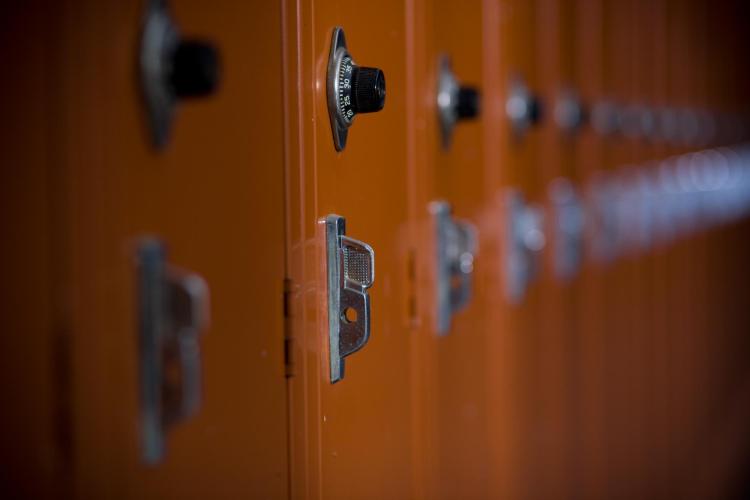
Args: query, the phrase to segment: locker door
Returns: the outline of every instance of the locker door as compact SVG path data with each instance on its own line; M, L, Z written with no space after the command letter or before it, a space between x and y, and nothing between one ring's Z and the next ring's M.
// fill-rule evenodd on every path
M506 308L495 310L498 316L502 314L507 325L505 335L493 333L488 353L494 356L507 351L507 367L493 367L493 381L508 379L514 396L508 409L508 401L496 400L491 404L491 413L513 414L516 437L511 443L505 443L499 434L492 438L492 445L513 450L511 480L504 485L520 497L552 496L559 470L556 466L557 451L552 434L558 421L547 387L557 368L548 366L548 353L554 357L559 346L553 338L560 330L547 330L545 301L548 297L548 269L544 267L543 256L548 250L543 206L546 199L546 173L543 167L542 130L549 117L549 110L542 94L538 57L540 48L536 26L543 7L537 2L511 0L499 4L496 46L488 49L494 51L496 59L484 65L487 72L491 64L498 66L499 74L487 83L499 91L497 106L500 111L497 142L488 145L488 172L494 170L491 178L502 207L500 242L501 281L505 286L500 295ZM521 245L527 265L519 269L512 254L518 253ZM534 220L533 226L520 228L519 223ZM509 238L508 223L513 229L514 239ZM494 432L507 432L500 428ZM492 494L505 494L500 490ZM490 155L490 148L497 150Z
M584 479L582 498L608 498L607 483L608 466L606 457L608 453L604 399L606 395L605 360L604 354L607 330L606 325L605 305L606 269L591 253L592 243L595 237L589 224L584 233L584 252L581 273L578 279L582 290L581 299L576 308L576 324L580 341L580 370L581 378L576 390L581 394L581 419L578 424L581 435L580 465ZM578 0L573 7L575 12L575 80L589 115L588 123L582 130L576 154L576 167L581 176L584 201L590 214L590 197L591 181L602 167L603 151L601 135L597 133L591 119L593 106L605 98L603 84L603 40L605 33L601 26L604 7L603 0Z
M398 1L380 2L365 11L351 8L350 2L331 1L315 3L284 1L283 12L287 221L286 226L287 255L286 270L289 281L291 366L289 382L291 470L292 498L396 498L412 496L412 439L413 417L410 360L411 336L407 306L408 271L407 148L405 75L410 61L406 61L405 5ZM337 272L338 264L328 265L327 258L342 255L335 250L327 253L325 217L336 214L345 218L346 236L359 240L374 249L374 282L367 292L370 302L370 337L362 349L346 357L343 378L332 384L331 345L329 334L344 331L352 321L331 302L334 312L329 314L328 293L340 289L328 278L328 271ZM335 26L343 28L347 45L355 64L383 69L387 83L384 110L355 116L343 151L335 150L327 98L327 69ZM345 266L343 276L351 276L352 270ZM354 327L361 326L359 313ZM343 76L338 88L343 89Z
M673 329L670 320L670 313L667 307L669 296L669 284L667 278L667 271L670 262L668 253L662 244L653 244L649 258L652 264L651 283L652 338L650 344L650 355L652 375L650 379L652 412L650 418L651 434L648 440L653 448L651 452L654 465L651 470L651 490L654 495L669 496L671 459L669 446L671 422L668 395L671 388L668 368L671 357L670 338ZM647 49L651 54L650 69L653 88L651 98L657 118L662 117L665 109L672 104L670 95L667 88L669 55L667 34L668 6L666 0L653 3L639 2L639 8L651 13L653 25L650 36L644 40L652 47ZM658 134L650 145L652 166L650 172L655 179L661 161L669 156L669 148L661 130L657 128Z
M427 2L427 81L439 83L448 71L453 74L460 88L457 93L457 118L451 127L445 128L445 122L438 119L437 102L446 90L444 85L426 94L433 97L427 120L431 125L424 132L432 135L432 141L427 141L426 166L432 171L417 176L417 186L425 186L424 177L431 176L434 180L433 190L426 201L443 200L450 204L453 218L460 224L472 227L476 233L477 245L473 250L474 255L467 301L451 312L449 325L442 331L436 331L434 319L425 323L437 348L436 357L437 427L439 435L437 498L483 498L488 496L488 480L494 469L489 460L488 425L506 428L507 416L490 423L487 412L487 392L496 389L496 384L488 376L487 336L502 334L503 324L494 323L492 328L487 328L489 310L498 306L502 298L488 294L488 282L496 278L491 272L492 247L487 228L498 220L488 220L487 210L494 198L494 187L486 181L484 149L489 138L483 125L483 110L498 103L486 100L482 90L484 55L483 6L480 0L467 2ZM435 290L424 289L419 291L423 301L435 295ZM426 200L424 194L417 199Z
M543 100L537 158L534 167L538 174L535 187L545 208L545 221L546 246L540 269L539 284L542 306L538 328L540 339L538 362L541 368L541 383L539 387L539 442L544 444L539 456L540 466L544 471L544 495L571 491L574 454L567 456L575 435L569 427L575 390L572 386L572 368L577 364L571 359L575 342L571 328L570 304L575 292L570 285L575 279L575 265L566 264L567 270L561 270L563 248L566 244L558 225L559 219L565 215L561 208L563 192L570 190L568 204L574 203L575 187L571 182L571 166L569 160L576 137L575 125L564 123L571 118L562 117L560 106L564 100L572 107L576 101L575 89L571 87L571 55L568 46L568 34L566 2L555 0L537 0L534 15L535 57L538 91Z
M624 258L631 261L632 287L638 310L636 329L631 329L632 344L629 365L629 377L633 386L633 433L636 437L632 460L637 464L635 472L637 488L634 493L639 496L652 495L651 475L655 468L652 463L654 438L650 435L650 427L653 417L649 415L652 405L650 398L653 386L652 363L650 349L655 336L651 306L654 302L649 284L653 267L652 249L646 246L631 245L630 255ZM629 188L635 191L640 173L648 168L647 163L652 157L653 137L649 137L648 128L643 125L647 111L653 106L653 79L655 75L653 60L656 54L651 41L653 35L656 3L645 5L639 1L634 1L629 16L642 22L634 23L629 35L631 49L628 63L632 72L631 94L628 98L630 111L625 120L629 127L630 115L640 118L640 125L628 132L630 145L630 165L624 169ZM636 232L642 227L638 223Z
M534 2L505 1L484 3L484 94L488 104L485 109L485 179L494 195L489 226L482 228L492 232L493 248L486 249L493 264L490 294L495 300L488 313L486 354L490 385L488 393L489 438L491 458L495 472L490 479L490 492L493 497L532 497L550 494L556 470L549 462L554 455L548 440L552 415L548 411L545 386L551 374L543 362L548 347L543 317L544 311L540 290L541 258L543 243L542 204L546 197L540 165L540 141L539 118L544 121L544 106L539 105L536 25L539 6Z
M697 403L697 394L694 388L697 381L696 348L700 333L698 320L700 312L694 307L696 290L700 285L696 282L698 271L690 264L699 258L694 240L683 238L673 243L669 251L671 263L667 269L667 279L672 287L670 304L672 328L675 333L670 336L670 348L672 358L670 380L672 388L669 398L673 419L679 422L670 433L671 469L673 483L678 495L682 494L683 482L690 476L694 466L690 463L693 458L690 452L696 431L694 408ZM696 17L695 4L686 5L675 2L668 2L669 20L667 28L670 54L668 70L668 87L671 98L680 111L694 104L693 98L697 74L693 64L697 48L696 30L699 21ZM690 144L683 140L681 127L677 127L677 140L672 143L670 152L674 155L685 154L691 150ZM681 415L689 415L680 419L675 418ZM670 166L676 168L673 161Z
M608 265L606 277L606 298L607 330L603 332L605 339L605 376L609 385L605 405L609 450L607 461L612 484L624 484L620 494L616 488L610 489L610 494L638 495L636 449L638 443L636 385L632 370L633 365L638 366L641 361L634 356L635 344L638 333L643 327L640 316L640 301L637 291L637 266L632 256L622 251L618 235L614 259ZM604 89L617 107L619 116L624 116L625 108L635 101L633 59L634 4L630 2L606 2L603 14L602 25L605 31L604 68ZM628 179L628 166L633 158L634 138L625 133L619 124L615 133L607 137L604 148L603 168L615 182L615 189L622 190Z
M75 491L78 498L283 498L287 490L285 381L283 347L283 167L280 57L272 48L280 41L280 16L275 2L238 3L229 1L206 3L185 0L171 2L171 12L182 34L211 41L218 49L223 69L217 95L179 104L170 138L160 151L151 144L137 73L139 38L147 2L79 2L66 8L61 21L64 34L59 56L67 65L59 89L65 120L56 132L62 136L66 210L73 222L68 238L71 272L72 385ZM154 294L170 293L160 280L143 290L145 258L138 259L144 236L163 241L168 265L201 276L209 289L209 326L199 333L200 399L196 413L167 427L164 454L146 463L142 443L144 405L140 403L139 374L146 361L139 338L149 320L138 306ZM153 309L173 321L197 312L173 297L173 306L181 312ZM178 391L188 388L188 366L182 363L181 385ZM195 356L195 346L191 343L172 356ZM150 388L159 395L164 383Z

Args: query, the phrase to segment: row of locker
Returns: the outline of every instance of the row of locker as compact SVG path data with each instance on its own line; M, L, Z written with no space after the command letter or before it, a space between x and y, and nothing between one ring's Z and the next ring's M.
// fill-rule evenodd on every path
M560 0L385 0L367 8L350 2L293 0L250 2L147 1L128 4L99 0L35 1L10 8L2 23L2 55L17 72L4 86L2 105L14 124L3 133L4 318L7 334L2 337L2 492L11 497L60 498L700 498L725 496L736 484L750 445L750 388L745 359L750 315L741 287L747 282L748 149L736 144L747 138L747 73L741 27L749 15L741 2ZM176 56L169 64L147 57L155 46ZM379 111L352 120L348 112ZM382 68L355 67L354 60Z

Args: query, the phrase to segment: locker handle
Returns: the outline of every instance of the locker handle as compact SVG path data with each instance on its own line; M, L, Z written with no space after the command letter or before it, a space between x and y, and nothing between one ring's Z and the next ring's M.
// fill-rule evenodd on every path
M435 223L436 279L437 309L436 331L439 336L449 333L452 316L466 307L471 297L473 268L477 245L476 229L471 223L454 218L451 214L451 205L443 200L430 203L429 209Z
M344 378L344 358L361 349L369 341L370 331L370 303L367 291L372 285L374 280L374 250L368 245L360 241L345 236L345 218L334 214L327 216L324 220L326 235L327 290L330 375L332 384Z
M524 296L529 283L534 279L538 271L540 255L546 244L546 237L544 231L544 212L540 206L527 203L524 197L520 192L511 189L505 195L506 222L506 250L505 254L506 292L507 297L510 302L516 304L520 303Z
M208 291L206 283L200 276L167 264L165 247L158 239L146 238L140 243L137 254L138 265L140 378L142 459L148 464L156 464L163 459L165 452L165 434L170 427L187 419L197 412L201 398L201 372L199 336L208 324Z

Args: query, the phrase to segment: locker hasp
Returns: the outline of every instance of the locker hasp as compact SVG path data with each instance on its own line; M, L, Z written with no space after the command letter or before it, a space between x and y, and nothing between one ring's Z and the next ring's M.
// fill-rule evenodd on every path
M562 279L570 279L576 274L581 264L583 253L585 214L584 208L578 191L570 180L563 178L558 178L551 181L548 191L552 213L552 225L554 248L554 266L555 274Z
M512 303L517 304L521 302L529 284L537 275L540 262L540 255L546 244L546 237L544 231L544 213L540 206L529 204L521 193L515 190L509 190L505 195L506 224L505 231L505 271L506 275L505 282L507 299Z
M165 453L165 434L169 427L194 415L199 408L201 396L201 371L199 337L208 320L208 291L206 283L200 276L169 266L166 261L166 250L160 241L148 237L140 243L137 252L139 315L139 344L142 458L145 463L153 465L162 461Z
M453 315L466 307L471 297L474 261L477 245L476 229L471 223L452 218L450 204L442 200L430 203L429 209L435 225L436 277L437 314L436 323L436 328L438 335L444 335L449 332Z
M374 279L374 251L370 246L360 241L345 236L345 219L337 215L329 215L324 219L326 244L328 323L330 371L331 383L335 383L344 377L344 358L360 349L367 343L370 333L370 303L367 289L372 286Z

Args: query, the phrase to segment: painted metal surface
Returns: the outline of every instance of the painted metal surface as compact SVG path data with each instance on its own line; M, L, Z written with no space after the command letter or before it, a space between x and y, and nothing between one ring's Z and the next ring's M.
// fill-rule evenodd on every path
M403 496L415 486L412 470L412 405L409 320L405 309L408 245L406 142L406 75L404 5L400 2L381 2L364 17L347 2L306 3L286 1L282 8L285 138L287 276L293 289L290 295L292 376L288 379L290 416L291 490L292 498L382 498ZM345 217L354 234L372 246L378 258L377 284L370 289L371 335L367 345L347 362L346 379L331 385L328 374L327 310L325 306L325 259L324 232L318 220L331 212ZM333 27L340 26L346 31L348 48L360 60L382 68L388 81L388 94L383 111L358 121L347 141L346 149L339 153L333 148L326 96L326 69Z
M157 152L151 147L134 68L143 5L106 2L80 2L59 20L64 42L57 50L67 65L58 87L62 118L57 134L62 143L58 167L66 172L59 187L67 192L61 208L72 223L64 239L71 272L66 291L70 295L72 440L75 497L84 498L190 498L254 496L282 499L287 493L287 443L283 329L284 257L283 232L283 164L280 58L269 57L267 41L280 39L280 14L274 3L214 3L209 10L198 2L173 2L173 12L185 29L214 39L228 70L218 95L179 107L168 148ZM134 260L138 241L144 235L156 235L167 245L171 263L201 274L211 292L211 326L201 340L202 402L192 418L172 427L167 451L157 467L142 463L139 435L137 274Z

